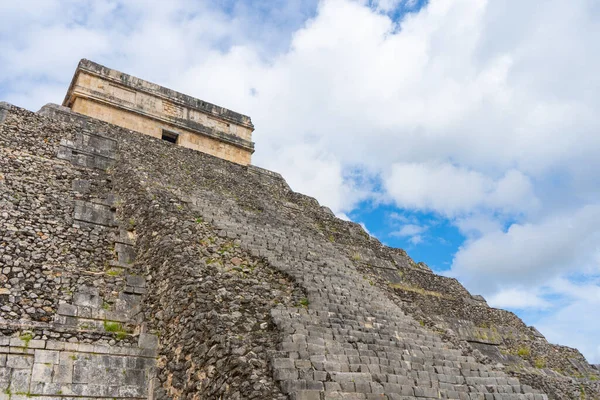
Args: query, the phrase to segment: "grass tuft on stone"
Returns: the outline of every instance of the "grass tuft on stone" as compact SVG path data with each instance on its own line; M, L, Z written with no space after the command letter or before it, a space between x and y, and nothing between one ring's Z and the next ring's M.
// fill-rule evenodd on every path
M517 351L517 355L521 357L528 357L530 354L531 353L529 348L525 346L521 346Z
M19 336L20 340L22 340L25 344L25 348L28 348L29 346L30 341L33 339L33 334L29 332L26 332Z
M119 332L123 331L121 323L113 321L107 321L105 320L103 324L106 332Z

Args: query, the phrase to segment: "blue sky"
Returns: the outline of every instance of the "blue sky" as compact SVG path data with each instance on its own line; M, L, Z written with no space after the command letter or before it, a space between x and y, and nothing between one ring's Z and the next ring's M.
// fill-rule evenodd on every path
M338 215L364 224L370 233L389 245L405 248L416 261L423 261L438 272L458 278L471 292L484 295L493 306L512 309L554 342L579 347L590 361L600 362L600 200L600 118L600 53L594 51L600 41L600 7L595 0L566 1L420 0L163 1L131 0L31 0L22 2L0 2L0 99L34 110L51 101L60 104L79 58L89 59L250 115L256 127L254 164L281 172L295 190L314 196Z
M362 222L370 233L388 246L402 248L407 251L414 260L424 262L437 272L448 271L451 267L453 255L457 252L460 245L465 239L458 229L447 220L432 213L411 212L392 206L364 204L359 204L357 208L349 214L350 219Z

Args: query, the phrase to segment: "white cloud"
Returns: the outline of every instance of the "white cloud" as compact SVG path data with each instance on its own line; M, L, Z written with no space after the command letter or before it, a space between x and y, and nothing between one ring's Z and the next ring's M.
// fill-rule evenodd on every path
M503 227L502 223L496 218L488 213L482 212L475 212L468 215L456 218L454 221L455 226L458 228L462 235L468 238L473 239L481 237L483 234L501 231Z
M506 231L491 231L474 240L467 241L459 250L453 260L452 275L458 277L470 287L476 287L489 293L498 290L504 285L523 285L536 286L562 275L585 269L598 272L600 268L597 263L598 245L600 238L600 206L588 206L567 214L549 217L536 223L514 224Z
M402 226L399 230L391 232L388 236L394 236L403 238L407 238L410 243L414 245L421 244L424 240L423 233L427 231L428 227L426 226L411 224L407 224Z
M598 333L600 330L600 320L596 317L600 306L600 301L596 300L587 299L583 300L576 300L552 313L536 321L536 326L546 337L549 341L574 347L581 351L591 363L600 363L600 346L597 341ZM600 293L600 286L588 287Z
M538 201L533 193L532 186L528 178L518 171L512 170L507 171L504 176L496 180L475 171L445 163L434 164L414 163L392 164L391 172L388 177L384 179L384 184L387 191L397 205L403 208L435 211L450 216L454 216L473 212L481 208L510 213L527 211L536 205Z
M416 235L424 232L427 228L425 227L416 225L408 224L409 225L404 225L399 231L391 233L392 236L399 236L403 237Z
M486 299L489 305L493 307L500 308L523 309L527 309L531 308L536 309L545 309L550 308L551 304L542 298L539 294L535 293L536 288L520 288L514 287L506 290L501 290L490 297Z

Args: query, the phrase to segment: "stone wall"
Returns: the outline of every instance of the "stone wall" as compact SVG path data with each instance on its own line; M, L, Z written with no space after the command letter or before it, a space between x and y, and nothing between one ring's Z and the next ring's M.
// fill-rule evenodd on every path
M48 322L53 318L60 302L70 301L79 284L92 285L98 272L103 270L105 261L110 258L110 241L107 231L96 227L84 227L76 224L72 217L76 199L80 198L73 190L75 182L82 180L98 180L100 186L107 179L95 171L79 169L56 158L61 138L71 138L75 129L63 129L49 124L42 118L31 116L25 124L20 119L22 113L10 112L2 128L0 154L0 214L2 266L0 273L0 297L3 301L0 310L0 318L7 320L25 319ZM101 288L109 293L118 282L111 278Z
M73 341L146 350L149 358L157 345L156 379L152 379L151 370L144 377L154 398L194 399L205 398L382 399L560 399L598 399L597 373L576 350L548 344L538 332L524 325L514 314L490 308L480 296L472 296L458 281L433 274L425 264L413 262L403 250L385 247L358 225L338 219L314 199L291 191L279 175L252 167L245 167L55 108L47 108L46 119L15 108L9 112L0 137L13 152L10 142L31 140L28 153L40 152L40 157L66 169L67 175L94 171L95 175L71 182L71 192L61 195L40 183L39 188L63 197L65 221L82 218L89 224L104 224L114 235L99 247L109 262L94 281L85 283L52 314L55 322L45 330L53 334L64 328ZM120 335L98 326L88 331L82 328L106 300L121 306L109 311L134 309L117 322L128 328ZM8 163L6 181L11 189L6 204L16 204L11 201L25 161ZM104 291L114 268L125 277L122 287ZM142 332L158 333L161 344L157 344ZM30 329L35 339L43 339L44 331ZM544 354L546 365L535 365L538 354ZM18 339L23 329L4 333ZM34 145L47 137L50 148ZM44 323L34 312L30 322ZM109 205L99 212L92 204ZM25 306L16 306L20 314L27 314ZM530 354L517 350L526 343ZM91 251L84 260L95 263ZM99 193L78 198L89 190Z
M133 399L148 398L148 381L153 376L155 360L153 356L148 357L146 350L133 347L125 347L36 339L31 339L30 335L25 334L15 337L0 336L0 398L4 399L23 400L32 397L42 400L79 397L96 398L129 398Z
M155 336L146 333L139 315L139 300L145 289L145 279L128 273L132 245L130 239L121 237L125 231L114 217L115 198L107 169L116 159L117 142L73 124L60 123L11 106L4 106L2 114L5 118L0 126L0 399L24 398L33 396L48 399L81 397L98 398L146 398L154 375L157 341Z

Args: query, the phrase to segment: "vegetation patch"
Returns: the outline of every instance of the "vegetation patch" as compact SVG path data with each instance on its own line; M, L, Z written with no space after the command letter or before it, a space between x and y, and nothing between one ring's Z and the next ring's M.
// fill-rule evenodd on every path
M302 298L297 305L305 308L308 308L309 302L310 301L306 298Z
M529 357L531 353L529 348L525 346L520 346L517 351L517 355L524 358L527 357Z
M546 361L544 358L540 357L538 358L536 358L534 364L536 368L541 369L545 368L546 366Z
M122 328L122 324L118 322L112 321L107 321L105 320L103 324L106 332L119 332L123 330Z
M122 275L123 271L122 269L118 268L111 268L105 273L108 275L114 277Z
M20 340L24 341L25 347L26 348L30 347L29 346L30 341L33 339L33 334L29 332L26 332L19 336Z

